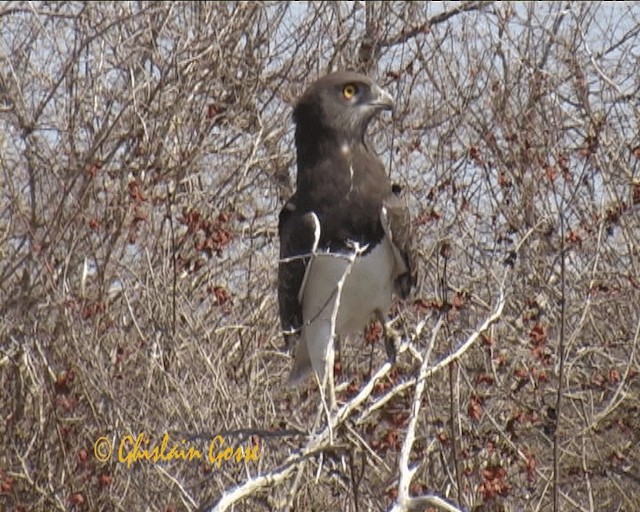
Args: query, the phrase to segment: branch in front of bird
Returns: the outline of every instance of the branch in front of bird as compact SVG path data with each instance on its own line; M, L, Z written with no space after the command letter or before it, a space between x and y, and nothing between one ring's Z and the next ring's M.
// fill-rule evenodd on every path
M286 258L279 259L279 263L287 263L312 257L319 254L322 255L326 255L340 259L343 259L349 261L353 258L353 253L339 253L328 251L318 251L294 256ZM357 249L354 249L356 256L361 254L367 251L369 244L361 246L355 242L350 242L350 245L354 243L357 247Z

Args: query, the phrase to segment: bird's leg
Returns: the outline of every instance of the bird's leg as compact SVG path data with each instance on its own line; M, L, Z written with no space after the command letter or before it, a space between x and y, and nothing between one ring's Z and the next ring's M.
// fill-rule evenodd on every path
M396 360L396 340L400 343L401 337L399 332L394 329L390 324L390 322L386 323L384 315L379 309L376 313L377 318L380 322L383 328L385 345L388 360L391 364L395 364Z

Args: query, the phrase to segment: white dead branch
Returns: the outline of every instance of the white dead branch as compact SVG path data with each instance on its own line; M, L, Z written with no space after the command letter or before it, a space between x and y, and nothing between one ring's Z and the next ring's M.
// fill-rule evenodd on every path
M438 496L429 494L413 497L409 496L409 490L412 479L419 466L409 466L410 455L414 441L426 380L435 372L461 357L479 338L481 334L500 318L506 301L503 281L500 292L500 297L494 313L486 319L484 323L454 352L429 369L429 356L439 330L443 322L442 317L434 328L432 339L421 365L415 386L415 390L407 432L401 451L399 462L399 471L398 494L397 500L390 510L396 512L415 510L422 510L428 506L436 507L441 510L460 512L461 510Z

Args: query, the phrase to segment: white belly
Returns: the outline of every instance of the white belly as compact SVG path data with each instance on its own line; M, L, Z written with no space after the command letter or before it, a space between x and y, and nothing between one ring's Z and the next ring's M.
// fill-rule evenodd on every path
M312 259L301 298L304 323L300 342L305 344L314 371L321 377L323 376L327 350L333 334L343 337L364 328L377 312L386 313L391 305L394 279L405 269L399 268L390 244L386 237L366 255L358 257L352 264L348 259L325 253L318 253ZM347 272L348 273L340 293L337 285ZM335 333L332 327L332 318L336 318Z

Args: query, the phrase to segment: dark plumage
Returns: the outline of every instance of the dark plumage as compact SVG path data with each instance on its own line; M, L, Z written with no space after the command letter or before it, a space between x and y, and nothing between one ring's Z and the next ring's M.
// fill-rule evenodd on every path
M397 186L393 187L380 160L365 142L365 132L370 121L379 111L393 109L392 97L367 77L353 72L337 72L317 80L302 95L295 107L293 117L296 124L295 139L297 155L297 190L282 208L279 218L280 258L278 277L278 294L281 323L289 349L297 345L291 380L297 382L312 369L323 377L326 352L332 335L345 336L364 327L372 317L384 315L390 306L392 292L405 299L415 279L411 254L409 212ZM330 320L339 280L346 272L350 272L344 283L334 333ZM352 254L354 243L368 248L350 267L345 258L338 258L330 254Z

